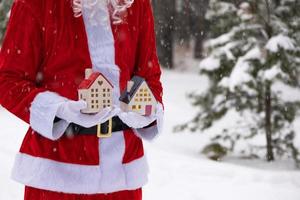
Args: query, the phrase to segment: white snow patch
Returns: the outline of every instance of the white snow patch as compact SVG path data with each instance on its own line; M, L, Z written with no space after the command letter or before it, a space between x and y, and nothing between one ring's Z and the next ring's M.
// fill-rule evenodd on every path
M204 59L200 62L199 67L202 70L206 70L211 71L216 69L220 67L220 60L216 58L212 57L214 56L210 56Z
M214 17L221 16L225 14L230 12L234 12L236 9L236 7L231 3L222 2L214 0L210 0L210 5L211 9L208 9L205 15L206 20L207 19L210 19Z
M229 77L223 77L219 83L217 84L222 87L227 88L229 87L229 83L230 81Z
M280 68L280 63L278 63L272 67L271 68L264 71L261 71L260 76L261 76L263 80L271 80L275 79L278 75L282 74L283 76L283 73L281 69Z
M286 50L295 50L295 44L294 40L287 36L280 34L271 38L270 38L265 47L268 50L275 53L279 51L279 47L280 47Z
M214 46L221 45L230 41L233 36L234 36L235 32L233 29L232 31L231 31L216 38L208 40L205 45L206 47L206 45L214 47Z
M260 59L262 58L262 54L261 49L257 46L255 47L249 51L247 53L244 57L244 59Z
M247 2L242 2L239 6L240 9L245 10L251 9L251 5Z
M227 59L232 60L236 59L235 58L235 57L232 52L231 50L235 48L239 48L240 42L230 42L225 45L217 49L216 48L215 54L220 56L224 54L226 55Z
M257 46L249 51L243 56L239 58L231 73L228 82L229 80L229 87L231 91L235 91L234 90L235 87L240 85L253 79L248 72L250 65L248 61L248 59L261 59L261 52L259 48Z
M280 81L276 81L273 85L272 83L271 89L274 93L278 94L280 98L281 99L286 102L293 102L300 101L300 89L297 87L292 87Z
M240 18L245 21L248 20L252 19L253 18L253 14L251 12L251 5L247 2L243 2L239 5L239 9L237 13Z

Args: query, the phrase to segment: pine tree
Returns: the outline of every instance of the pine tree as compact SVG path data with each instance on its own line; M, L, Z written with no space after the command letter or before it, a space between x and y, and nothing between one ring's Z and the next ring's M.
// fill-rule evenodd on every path
M9 15L10 5L11 7L12 0L7 0L3 1L3 0L2 1L0 0L0 45L2 40L2 39L4 35L5 30Z
M265 0L261 1L255 0L240 3L239 6L220 0L212 0L210 4L210 11L207 16L209 20L213 20L215 24L210 28L219 36L206 42L206 48L209 54L200 64L201 73L209 76L210 86L204 94L194 94L190 95L195 106L199 108L199 112L192 121L179 128L188 128L194 131L202 131L211 127L220 121L231 122L221 131L212 136L212 143L205 150L212 146L222 147L228 151L238 152L251 157L261 157L266 154L267 161L272 161L276 157L292 157L299 165L300 154L294 143L294 139L296 132L293 127L294 120L299 116L300 104L300 98L285 97L289 91L292 95L299 94L300 60L300 26L299 0ZM219 23L216 19L220 19Z
M222 1L218 0L210 0L209 3L209 8L206 14L206 18L209 22L210 26L206 28L208 28L209 35L207 36L210 38L214 38L221 35L222 34L228 32L231 28L232 27L238 23L238 19L233 17L236 13L237 7L236 9L235 4L230 1L226 0Z
M163 67L169 68L173 68L173 52L174 30L174 19L176 11L175 5L175 1L173 0L165 0L163 4L160 0L153 0L152 2L155 19L155 27L157 39L157 47L158 55L160 62Z

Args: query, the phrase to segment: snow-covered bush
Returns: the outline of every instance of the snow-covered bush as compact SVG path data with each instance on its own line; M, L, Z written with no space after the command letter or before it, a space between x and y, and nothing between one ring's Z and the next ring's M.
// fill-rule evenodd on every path
M249 157L263 157L267 149L267 160L271 161L276 157L292 157L298 162L300 158L300 153L294 144L295 133L300 131L294 129L294 120L299 117L300 103L300 12L300 2L296 0L284 0L280 1L270 0L241 2L238 6L225 0L211 0L210 5L210 10L207 15L208 20L219 18L221 22L214 20L211 29L216 29L218 34L215 38L209 39L206 43L207 56L200 64L200 71L209 77L211 87L203 94L191 94L194 106L199 107L199 112L191 122L178 127L180 131L187 128L193 131L203 131L210 128L221 122L225 124L220 132L216 132L212 137L212 143L221 145L229 151Z

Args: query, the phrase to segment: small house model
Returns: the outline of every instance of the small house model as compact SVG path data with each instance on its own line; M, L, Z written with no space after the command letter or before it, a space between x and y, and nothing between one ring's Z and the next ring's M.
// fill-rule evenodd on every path
M123 110L127 112L131 111L139 113L139 114L147 116L152 114L155 113L156 104L157 104L156 100L152 92L149 87L144 78L138 76L134 76L130 81L128 81L126 90L122 93L120 99L122 111Z
M87 102L87 108L80 111L83 113L96 113L100 111L104 108L113 106L112 105L112 95L113 87L111 83L106 79L104 75L99 72L93 72L92 69L88 68L85 72L85 80L82 81L78 88L78 91L79 99L83 100Z

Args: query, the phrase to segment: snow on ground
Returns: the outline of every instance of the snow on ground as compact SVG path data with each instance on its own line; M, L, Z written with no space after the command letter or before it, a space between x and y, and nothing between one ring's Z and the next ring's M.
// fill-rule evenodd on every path
M27 129L27 125L23 122L6 111L0 108L0 167L0 200L21 200L23 195L23 186L15 182L10 179L10 172L12 168L15 154L18 150L20 146L22 141L22 137L23 137Z
M144 200L164 200L168 199L177 200L254 200L300 200L300 171L293 170L289 163L283 162L265 163L261 161L242 161L236 158L229 158L224 162L215 162L208 160L198 153L208 138L202 134L178 133L173 134L172 130L174 126L190 119L196 111L186 99L187 91L192 91L198 89L204 90L206 86L206 81L195 73L188 73L164 71L163 75L165 110L166 108L164 133L152 143L145 143L147 156L149 160L150 168L150 175L149 184L144 187ZM9 174L13 163L14 155L17 151L20 145L23 135L26 131L27 125L2 109L0 110L0 200L15 200L22 199L23 193L23 186L9 179Z

